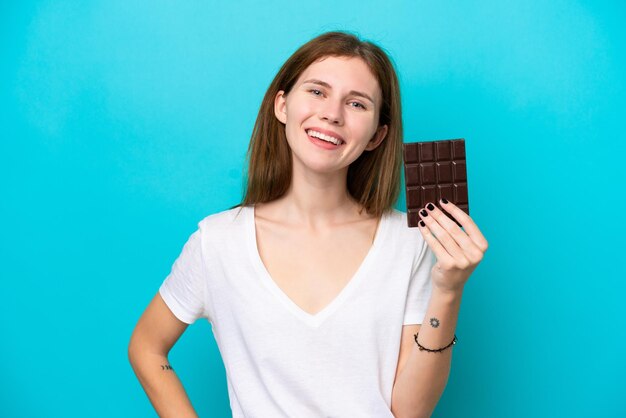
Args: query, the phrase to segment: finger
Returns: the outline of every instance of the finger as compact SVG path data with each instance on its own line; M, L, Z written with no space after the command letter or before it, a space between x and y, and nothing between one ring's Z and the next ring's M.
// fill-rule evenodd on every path
M475 223L467 213L451 202L444 203L443 198L440 202L443 208L461 224L467 234L474 243L483 253L488 249L488 243L487 241Z
M429 230L435 237L443 247L448 254L457 260L466 262L468 261L462 250L457 243L445 229L439 224L437 220L433 218L425 208L419 211L420 218L427 226Z
M429 202L425 208L430 216L448 233L461 249L466 259L471 260L481 259L483 255L483 252L468 235L465 231L460 228L451 218L433 204ZM437 235L436 231L433 232Z
M422 226L422 221L418 222L418 227L424 239L434 253L436 257L438 262L442 264L448 264L452 263L453 259L452 257L432 233L424 221L424 226Z

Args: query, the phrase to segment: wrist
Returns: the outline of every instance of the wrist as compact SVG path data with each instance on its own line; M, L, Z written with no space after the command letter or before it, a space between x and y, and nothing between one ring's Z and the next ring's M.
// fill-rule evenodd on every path
M451 303L459 301L462 297L463 292L463 288L457 289L452 289L444 290L440 289L433 285L432 293L431 297L439 299Z

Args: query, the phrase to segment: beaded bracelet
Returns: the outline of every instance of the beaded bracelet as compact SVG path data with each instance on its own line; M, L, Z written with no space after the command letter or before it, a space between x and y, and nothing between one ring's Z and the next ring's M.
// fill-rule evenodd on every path
M445 350L455 344L458 340L455 334L454 337L451 343L446 346L442 348L436 349L429 349L420 345L417 339L419 333L415 333L417 334L414 334L415 340L420 350L420 351L435 352L441 352Z

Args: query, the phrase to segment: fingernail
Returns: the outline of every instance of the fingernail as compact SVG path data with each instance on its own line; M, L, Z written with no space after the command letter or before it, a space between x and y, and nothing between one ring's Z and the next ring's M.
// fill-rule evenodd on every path
M434 209L434 205L431 203L430 202L427 206L428 209L432 211Z
M427 217L428 215L429 214L425 211L427 210L421 210L420 213L423 217Z
M424 221L421 221L419 222L420 226L425 227L425 225Z
M449 203L448 200L442 197L441 201L445 204Z

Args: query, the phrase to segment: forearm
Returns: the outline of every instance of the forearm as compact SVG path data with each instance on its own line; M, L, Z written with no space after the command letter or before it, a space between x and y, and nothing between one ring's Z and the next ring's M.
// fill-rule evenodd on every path
M452 347L437 353L423 351L415 344L408 360L396 379L392 394L392 413L399 418L417 418L430 417L446 386L451 369ZM431 349L436 349L447 346L454 338L461 301L461 292L452 295L433 290L424 321L419 330L418 342L424 347ZM436 318L440 324L435 328L429 322L431 318Z
M181 382L168 361L167 356L146 352L139 353L129 353L129 358L134 371L136 375L154 408L159 416L163 418L174 417L196 418L198 417L187 395Z

